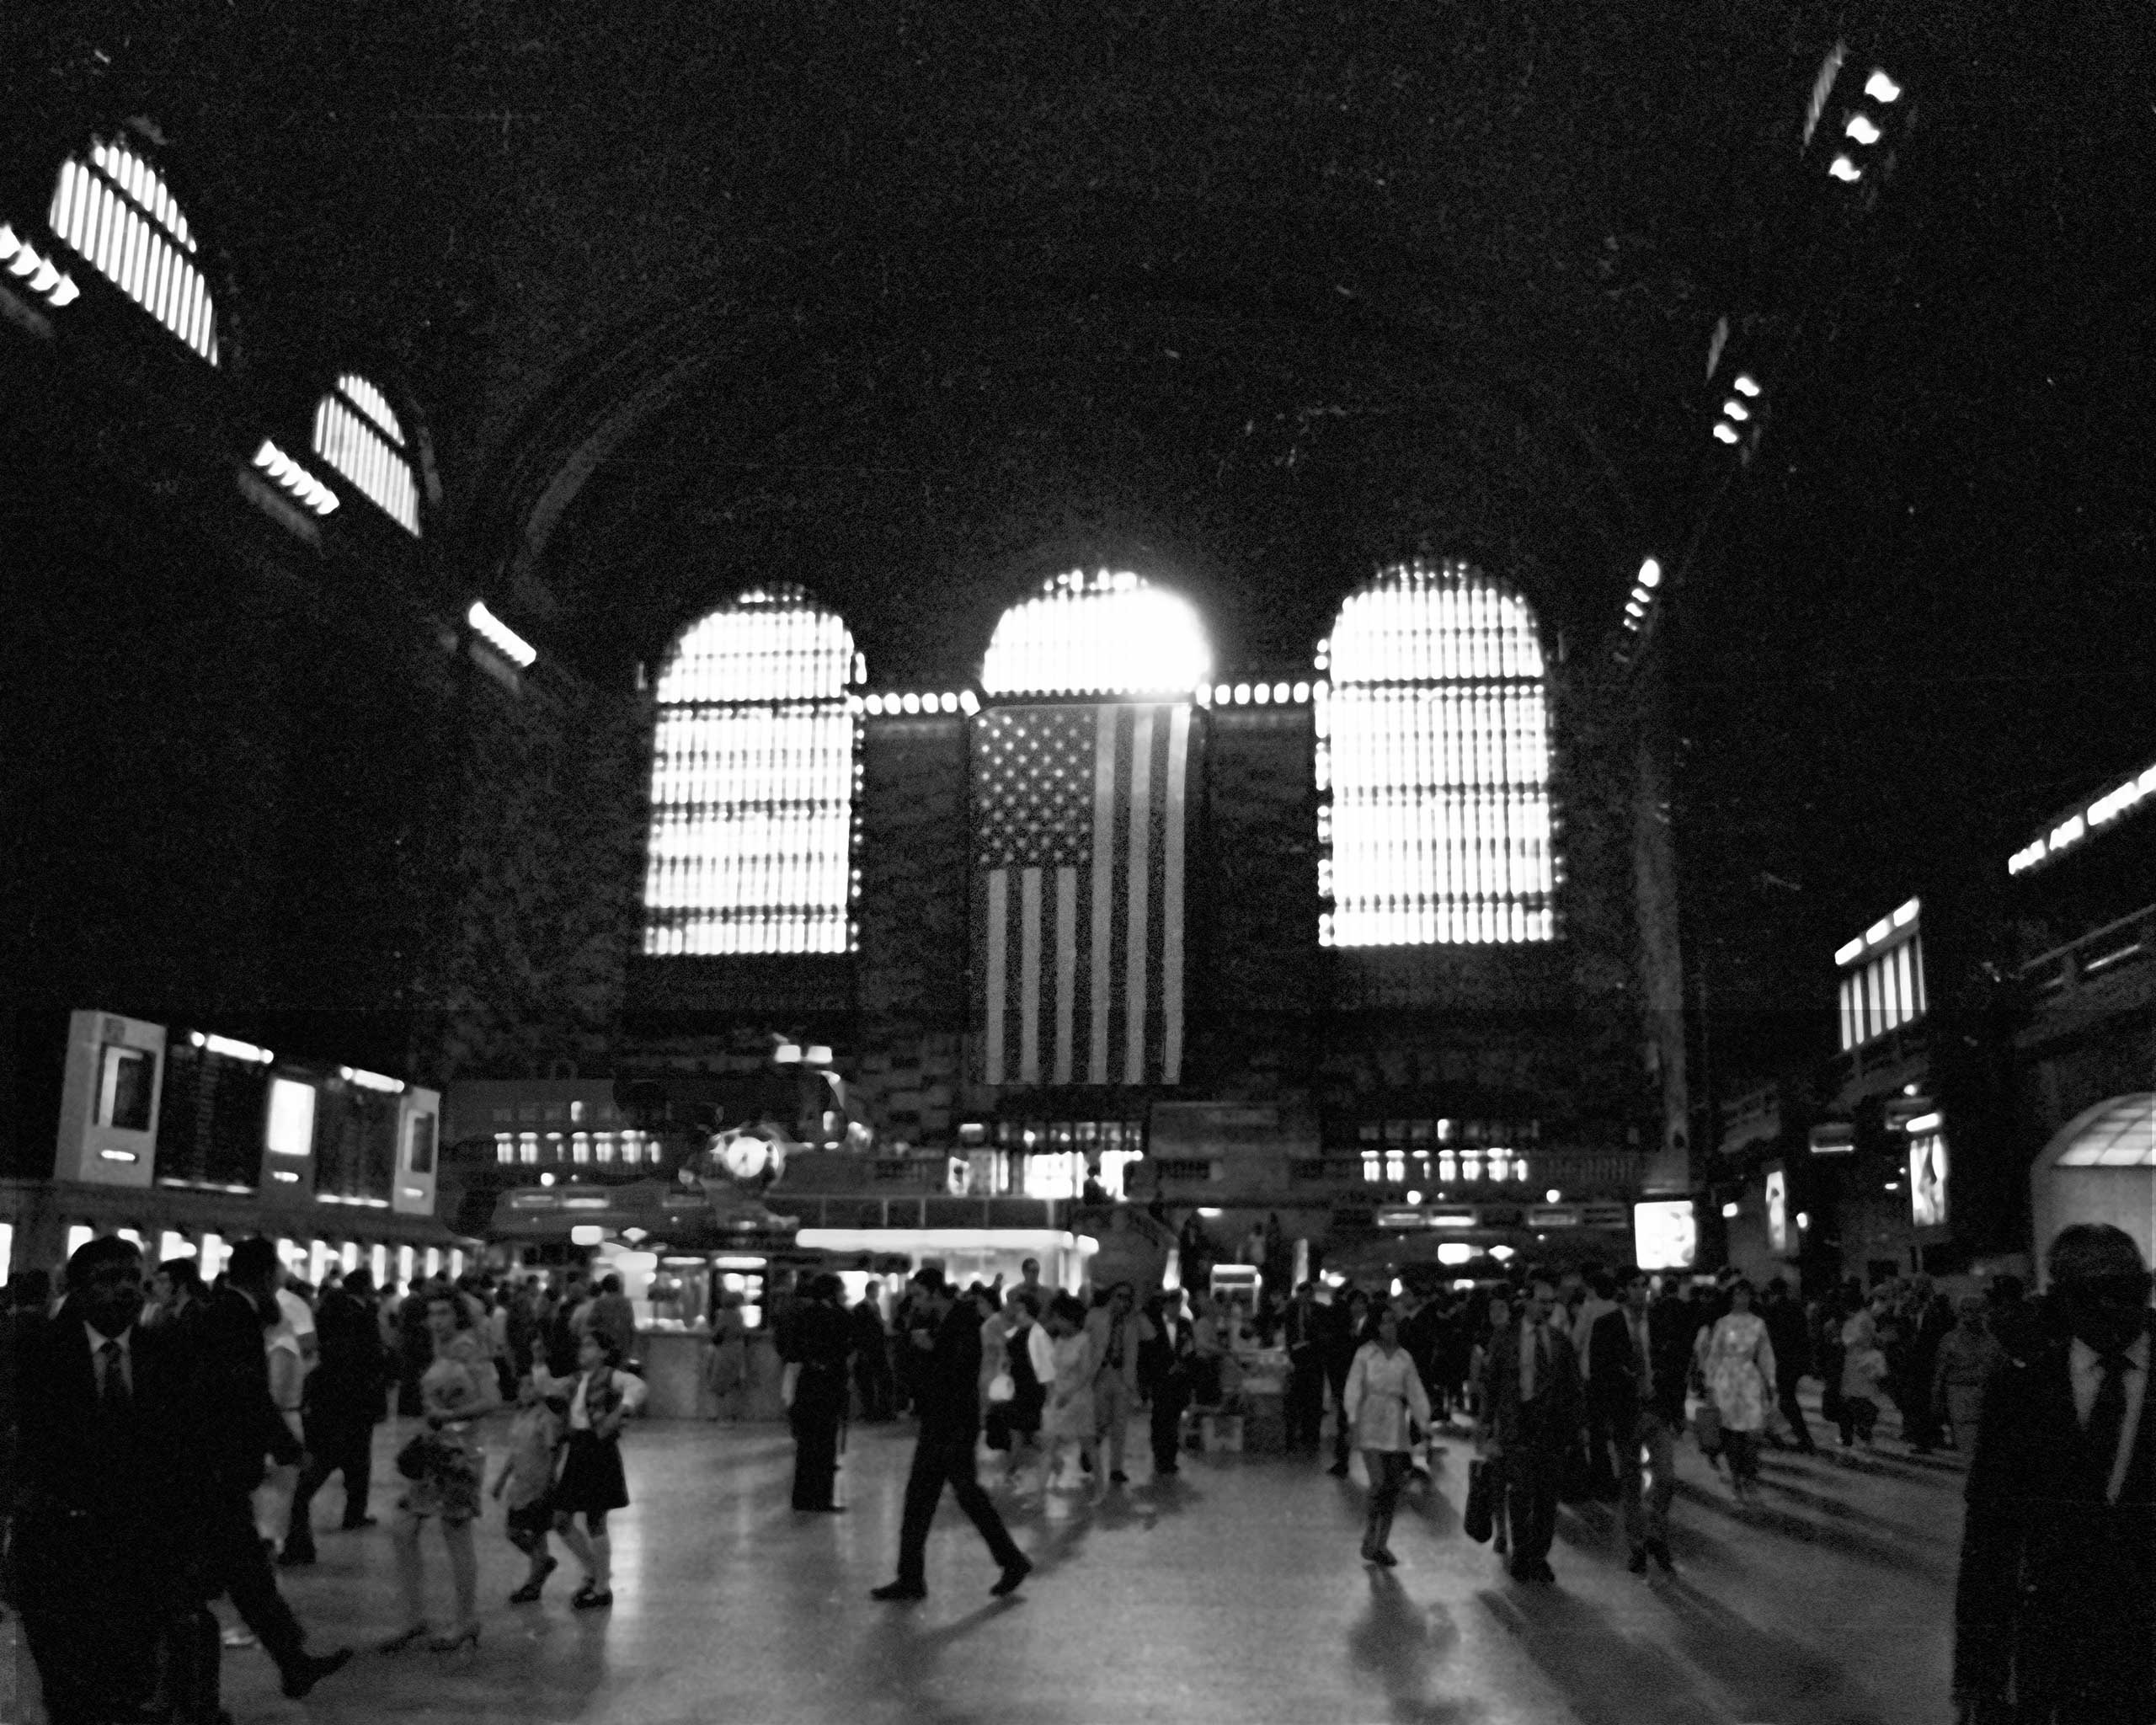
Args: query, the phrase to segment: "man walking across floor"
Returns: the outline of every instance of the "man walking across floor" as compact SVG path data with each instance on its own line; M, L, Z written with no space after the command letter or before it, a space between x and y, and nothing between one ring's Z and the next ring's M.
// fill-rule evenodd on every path
M265 1454L286 1465L301 1461L301 1445L271 1401L264 1333L280 1316L275 1295L283 1276L271 1242L255 1236L233 1247L221 1289L206 1306L199 1335L202 1411L207 1430L205 1555L213 1587L224 1592L280 1669L285 1695L296 1700L350 1659L349 1648L316 1657L305 1651L303 1631L280 1594L254 1522L249 1496L264 1479Z
M317 1367L306 1381L303 1420L307 1452L295 1492L280 1562L288 1567L312 1563L316 1556L311 1522L312 1499L333 1473L342 1473L344 1500L340 1526L348 1532L375 1525L368 1509L373 1428L384 1418L387 1371L376 1320L371 1273L362 1267L323 1294L316 1319L319 1348Z
M1648 1276L1636 1267L1626 1267L1615 1278L1620 1304L1597 1318L1589 1338L1592 1368L1586 1391L1590 1417L1614 1437L1622 1518L1630 1548L1629 1568L1643 1574L1651 1556L1666 1573L1674 1567L1668 1541L1668 1512L1674 1492L1673 1438L1682 1426L1689 1354L1689 1322L1683 1313L1650 1301Z
M1107 1303L1087 1313L1086 1327L1092 1339L1092 1356L1097 1363L1093 1385L1097 1450L1104 1455L1113 1485L1128 1482L1124 1466L1127 1421L1138 1399L1138 1359L1139 1332L1134 1285L1126 1280L1113 1285Z
M1797 1396L1801 1378L1812 1372L1810 1325L1802 1305L1790 1295L1785 1279L1776 1275L1767 1283L1762 1312L1775 1365L1777 1405L1789 1431L1789 1440L1801 1454L1817 1454Z
M1503 1457L1513 1547L1510 1568L1515 1580L1555 1582L1546 1556L1554 1541L1558 1493L1566 1453L1583 1418L1582 1390L1576 1350L1550 1324L1556 1289L1546 1276L1532 1280L1522 1322L1497 1335L1486 1365L1482 1436L1489 1441L1489 1454Z
M1283 1328L1288 1369L1283 1399L1286 1448L1290 1453L1305 1450L1315 1454L1320 1449L1326 1379L1321 1352L1324 1325L1322 1314L1315 1301L1315 1283L1306 1279L1297 1286L1284 1314Z
M980 1318L970 1302L957 1301L939 1268L926 1265L911 1278L913 1300L906 1344L912 1356L919 1435L905 1494L898 1573L894 1581L872 1590L872 1598L891 1602L926 1598L926 1547L936 1510L947 1485L983 1537L1001 1573L990 1591L1000 1597L1016 1591L1033 1567L1012 1541L994 1505L977 1480L975 1455L981 1420L979 1396Z

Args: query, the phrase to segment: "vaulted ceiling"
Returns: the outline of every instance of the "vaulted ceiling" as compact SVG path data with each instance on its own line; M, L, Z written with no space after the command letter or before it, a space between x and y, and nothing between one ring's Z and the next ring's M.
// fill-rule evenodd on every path
M1679 528L1704 464L1697 394L1709 330L1753 270L1758 234L1784 198L1805 88L1833 31L1800 5L1316 3L1107 4L1086 0L713 6L706 0L430 0L304 11L248 0L174 24L170 6L90 0L54 29L40 96L74 125L141 111L158 121L198 226L227 250L247 358L262 373L355 350L382 354L427 409L461 554L543 640L587 655L650 654L696 609L750 579L797 579L846 609L874 659L902 676L963 676L1007 595L1049 568L1119 561L1185 586L1207 610L1228 661L1302 655L1344 589L1380 558L1420 550L1470 556L1522 583L1559 628L1606 630L1643 549Z

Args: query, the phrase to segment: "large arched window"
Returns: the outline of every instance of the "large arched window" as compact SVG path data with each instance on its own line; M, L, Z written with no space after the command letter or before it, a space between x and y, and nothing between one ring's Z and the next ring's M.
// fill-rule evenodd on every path
M1210 673L1210 652L1194 608L1179 596L1150 586L1134 573L1103 571L1065 573L1044 583L1041 593L1006 611L995 632L984 665L982 687L989 694L1187 694Z
M182 211L158 174L125 142L96 141L83 158L72 156L61 168L47 218L51 231L209 363L218 363L218 345L213 298L195 259L197 243Z
M317 406L312 430L312 449L387 515L415 537L419 535L418 492L407 441L399 421L382 391L364 377L349 372L339 376L335 389L321 398Z
M1318 705L1320 789L1330 788L1328 879L1321 884L1334 901L1321 924L1321 939L1337 947L1535 942L1555 937L1545 664L1531 609L1507 586L1460 563L1404 564L1387 570L1343 604L1328 646L1331 681Z
M846 623L792 587L752 590L686 631L659 679L643 950L652 955L842 953L851 948L851 841L855 774L854 724L846 692L856 660Z

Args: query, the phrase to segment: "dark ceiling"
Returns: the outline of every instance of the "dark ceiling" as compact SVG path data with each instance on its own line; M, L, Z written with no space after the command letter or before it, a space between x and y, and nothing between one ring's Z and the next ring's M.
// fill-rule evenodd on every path
M1809 953L1897 900L1912 865L1948 849L1983 857L2078 788L2153 749L2150 528L2150 8L2096 0L1669 4L1669 0L1394 4L1392 0L382 0L363 6L38 0L15 8L1 117L40 175L70 137L132 113L156 118L176 187L227 265L231 350L257 389L297 393L355 355L424 410L445 492L435 543L543 649L612 679L713 601L753 580L797 580L846 611L880 682L946 685L970 675L1001 606L1051 569L1124 563L1191 592L1230 667L1300 663L1344 589L1385 556L1462 553L1520 583L1577 651L1605 654L1641 557L1668 561L1695 865L1709 924L1775 927ZM1860 197L1828 182L1800 138L1815 68L1837 35L1906 79L1915 127ZM1724 314L1774 405L1758 460L1739 473L1708 438L1707 344Z

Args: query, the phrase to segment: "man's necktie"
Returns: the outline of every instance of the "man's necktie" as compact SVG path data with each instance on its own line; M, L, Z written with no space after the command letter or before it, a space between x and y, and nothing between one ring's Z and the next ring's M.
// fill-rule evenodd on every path
M1523 1388L1523 1401L1531 1401L1537 1396L1541 1385L1545 1358L1543 1348L1543 1331L1539 1324L1531 1329L1527 1351L1525 1379Z
M117 1341L107 1340L100 1347L101 1375L99 1391L100 1413L109 1418L124 1417L131 1408L131 1401L122 1361L122 1350Z
M1652 1381L1651 1359L1647 1339L1647 1327L1645 1320L1641 1319L1633 1327L1639 1393L1643 1401L1652 1394Z
M2102 1375L2085 1429L2095 1489L2098 1497L2106 1496L2124 1425L2126 1405L2125 1373L2129 1363L2123 1352L2101 1355L2099 1363Z

